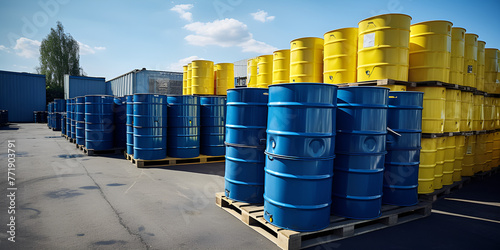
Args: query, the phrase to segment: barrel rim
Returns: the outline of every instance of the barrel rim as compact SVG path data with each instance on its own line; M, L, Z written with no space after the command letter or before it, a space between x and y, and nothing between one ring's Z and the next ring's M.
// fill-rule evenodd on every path
M358 28L356 27L344 27L346 28L342 28L331 30L327 32L325 32L323 36L329 33L337 31L346 30L354 29L358 30Z
M276 50L272 52L274 56L274 53L279 52L289 51L290 53L290 49L278 49L280 50Z
M485 50L493 50L497 51L500 49L494 48L485 48Z
M464 32L468 31L464 28L462 27L452 27L452 31L454 29L459 30L459 29L464 31Z
M249 87L241 87L239 88L235 88L227 89L227 91L232 91L246 89L262 90L266 90L266 93L268 89L266 88Z
M399 15L406 16L410 18L411 21L412 19L412 17L410 15L401 13L389 13L385 14L382 14L366 18L358 22L358 25L362 22L378 17L390 15Z
M221 62L223 63L218 63L214 64L214 66L219 65L233 65L234 67L234 63Z
M382 88L391 90L389 89L391 88L380 86L351 86L347 87L343 87L338 90L343 89L361 88L371 88L380 89ZM401 91L404 92L408 92L406 91Z
M313 85L331 86L332 86L336 88L340 88L339 87L333 84L324 83L306 82L300 82L296 83L282 83L269 85L269 88L277 86L289 86L306 85L308 86Z
M474 33L465 33L465 36L469 35L470 36L474 36L478 37L480 36Z
M298 40L305 39L313 39L314 38L324 40L323 38L315 37L300 37L302 38L297 38L290 41L290 43L291 43Z
M431 21L426 21L420 22L413 24L410 25L410 27L415 25L419 25L427 23L441 22L445 22L450 23L453 27L453 22L446 20L429 20Z
M197 62L209 62L214 63L214 62L209 60L205 60L197 59L199 60L194 60L190 63Z
M486 46L486 41L480 40L478 40L478 45L480 43L484 43Z

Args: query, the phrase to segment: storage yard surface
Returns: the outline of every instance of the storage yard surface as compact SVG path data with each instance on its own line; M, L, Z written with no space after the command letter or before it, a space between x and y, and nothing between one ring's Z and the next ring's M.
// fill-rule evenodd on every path
M224 163L218 163L139 169L124 159L122 155L104 156L86 156L57 132L49 130L45 124L15 124L0 130L0 191L0 249L80 249L84 248L115 249L119 248L138 249L279 249L274 244L225 211L215 205L215 193L224 191ZM430 216L419 220L320 246L313 249L495 249L500 245L500 173L480 181L473 181L457 191L433 204L434 213ZM7 225L9 221L7 197L7 140L15 140L16 150L16 243L7 242ZM467 218L443 214L443 212L475 217ZM486 202L490 204L471 203L461 200Z

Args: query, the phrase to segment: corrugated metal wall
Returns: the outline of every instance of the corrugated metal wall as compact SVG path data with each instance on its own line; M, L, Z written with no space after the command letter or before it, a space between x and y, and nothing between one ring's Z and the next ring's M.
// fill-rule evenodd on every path
M106 87L105 78L97 77L91 77L75 76L65 75L64 80L64 99L72 98L80 96L91 95L95 94L98 95L106 95Z
M135 70L113 79L107 82L108 88L108 94L116 96L123 96L138 93L155 93L159 94L182 95L182 73L177 72L157 71L142 69L144 70Z
M9 122L33 122L33 111L46 111L46 86L45 75L13 72L4 71L0 71L0 109L5 109L9 111Z

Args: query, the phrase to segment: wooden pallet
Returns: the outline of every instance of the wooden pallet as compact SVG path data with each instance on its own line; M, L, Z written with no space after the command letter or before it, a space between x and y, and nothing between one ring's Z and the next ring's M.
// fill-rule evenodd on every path
M443 186L442 188L434 191L434 192L427 194L419 194L419 200L424 201L428 201L435 202L436 200L448 195L449 194L453 191L463 188L464 178L463 176L461 181L457 181L452 184Z
M134 163L133 155L132 154L128 154L125 149L124 154L124 155L127 161L131 161L129 162Z
M225 161L225 156L213 156L201 155L197 157L191 158L180 158L168 157L164 159L156 160L146 160L134 159L132 155L126 154L127 161L129 158L131 162L139 168L149 167L166 166L180 165L197 164L223 162Z
M375 80L367 81L352 83L338 84L337 86L341 87L356 86L379 86L396 85L410 86L411 82L395 80L391 79L382 79L378 80Z
M100 150L88 149L83 145L76 145L76 147L84 152L84 154L88 155L89 156L99 155L114 154L121 154L123 150L123 148L115 148L107 150Z
M300 232L279 228L265 221L263 205L257 205L233 201L229 199L222 193L216 193L216 204L224 210L231 214L256 231L283 249L301 249L336 241L377 230L411 221L429 216L431 213L432 202L421 202L417 205L408 207L402 207L387 205L382 205L382 213L379 218L370 220L358 220L335 216L330 216L330 225L325 229L313 232Z
M414 82L410 83L410 87L444 87L448 89L454 89L459 90L461 86L457 84L452 84L446 83L439 81L424 81L422 82Z
M491 170L479 172L474 174L474 176L472 176L473 179L482 180L491 176L498 173L499 171L499 167L495 167L491 169Z
M477 89L472 87L459 85L459 89L462 91L469 92L475 92L476 90Z

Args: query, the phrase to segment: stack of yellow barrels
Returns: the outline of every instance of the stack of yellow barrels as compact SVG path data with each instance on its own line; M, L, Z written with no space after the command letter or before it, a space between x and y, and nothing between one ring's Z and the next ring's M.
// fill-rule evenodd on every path
M228 89L234 88L234 63L219 63L214 65L214 62L206 60L194 60L183 67L183 95L226 95L227 88Z

